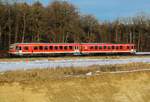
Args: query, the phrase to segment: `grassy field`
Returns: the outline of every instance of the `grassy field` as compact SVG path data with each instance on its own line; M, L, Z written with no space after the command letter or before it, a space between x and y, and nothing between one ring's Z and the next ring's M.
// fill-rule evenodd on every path
M120 59L135 58L140 58L138 57L143 58L150 58L150 56L149 55L145 56L129 56L131 55L125 56L119 56L114 55L110 56L65 56L61 57L63 56L59 57L33 57L19 58L20 57L16 58L0 58L0 62L4 62L19 61L28 61L43 60L62 60L77 59Z
M0 75L0 102L150 102L150 71L143 71L131 73L117 73L119 74L109 73L110 72L120 71L133 70L144 69L148 69L150 68L150 64L142 63L130 63L132 64L119 65L115 65L109 66L111 65L103 66L93 66L86 68L71 68L43 69L38 69L22 71L21 70L10 72L1 72Z

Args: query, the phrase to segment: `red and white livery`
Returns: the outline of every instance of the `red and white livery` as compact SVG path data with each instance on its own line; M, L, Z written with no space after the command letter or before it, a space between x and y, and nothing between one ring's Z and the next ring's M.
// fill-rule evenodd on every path
M116 44L98 43L16 43L11 45L9 50L9 54L13 55L17 55L21 56L26 55L43 55L60 54L72 54L77 55L92 54L96 53L98 54L103 53L107 53L111 54L116 53L129 53L134 54L136 52L135 45L133 44Z

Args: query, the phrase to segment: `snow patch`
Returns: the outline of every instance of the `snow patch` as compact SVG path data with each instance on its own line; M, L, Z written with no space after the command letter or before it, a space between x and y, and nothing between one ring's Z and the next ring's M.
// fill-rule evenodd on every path
M29 62L24 61L18 62L0 62L0 71L3 72L1 71L15 70L22 69L24 70L36 68L54 68L61 67L59 68L68 67L84 67L86 68L87 66L98 65L110 65L121 64L134 63L141 62L146 63L150 63L150 58L129 58L127 59L84 59L68 60L56 60L52 61L46 60L28 61Z
M90 72L85 74L88 76L91 76L92 74L92 72Z

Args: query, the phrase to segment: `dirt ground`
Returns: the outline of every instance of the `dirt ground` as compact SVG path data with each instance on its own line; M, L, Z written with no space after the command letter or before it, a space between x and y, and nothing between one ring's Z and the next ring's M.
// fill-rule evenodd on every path
M26 84L25 82L23 83L14 82L10 83L3 83L3 85L1 81L0 90L0 102L150 102L150 72L135 72L137 73L111 74L101 74L96 76L76 77L70 77L62 79L52 80L46 80L41 83L40 82L36 82L36 84L28 83Z

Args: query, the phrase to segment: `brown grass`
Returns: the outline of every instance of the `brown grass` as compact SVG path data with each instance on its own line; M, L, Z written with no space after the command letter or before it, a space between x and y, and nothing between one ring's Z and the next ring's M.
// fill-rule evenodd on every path
M9 71L5 72L1 72L0 75L0 84L5 83L11 83L15 82L24 83L39 82L47 80L53 80L60 79L60 80L69 76L72 77L77 77L81 76L85 77L87 73L91 72L93 76L94 75L101 74L103 72L109 72L122 71L126 71L142 69L148 69L150 68L150 64L148 63L131 63L129 64L111 65L94 65L89 67L83 68L85 67L78 67L60 68L59 67L54 69L54 68L41 69L37 69L23 70Z
M150 100L150 93L149 95L150 89L150 72L146 71L131 73L114 74L102 73L100 72L109 72L119 70L124 70L141 69L150 68L150 64L140 63L131 63L131 64L107 66L93 66L86 68L71 68L43 69L38 69L23 71L17 71L1 73L0 76L0 102L149 102ZM94 74L92 76L88 76L85 74L89 72L91 72ZM100 70L99 75L96 75L98 70L99 72ZM69 77L66 76L71 76Z

